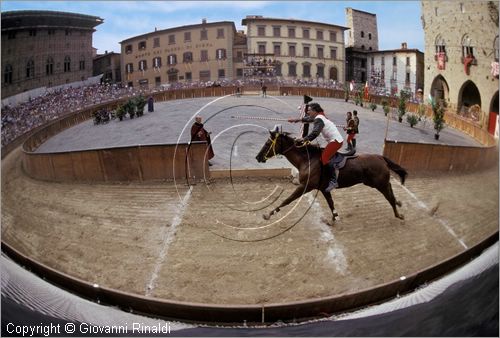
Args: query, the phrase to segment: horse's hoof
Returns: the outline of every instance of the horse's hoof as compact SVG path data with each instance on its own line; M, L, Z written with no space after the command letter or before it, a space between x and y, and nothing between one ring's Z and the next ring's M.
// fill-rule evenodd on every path
M398 214L398 218L402 220L404 220L404 215L400 214L399 216Z
M264 214L262 215L265 220L269 220L270 219L270 215L266 214Z
M396 205L400 207L402 207L402 203L400 201L396 201Z

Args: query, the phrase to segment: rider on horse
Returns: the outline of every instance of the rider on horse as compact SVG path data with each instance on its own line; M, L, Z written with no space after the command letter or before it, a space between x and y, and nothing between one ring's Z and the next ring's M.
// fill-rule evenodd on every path
M342 146L343 142L343 138L335 124L326 117L322 108L318 103L310 103L308 112L310 116L306 116L301 119L289 119L288 122L298 122L309 123L313 122L313 129L311 133L303 138L297 140L298 143L302 143L308 141L313 141L320 133L328 143L321 154L321 161L324 169L330 179L326 192L329 192L333 189L338 187L338 185L333 164L330 160Z

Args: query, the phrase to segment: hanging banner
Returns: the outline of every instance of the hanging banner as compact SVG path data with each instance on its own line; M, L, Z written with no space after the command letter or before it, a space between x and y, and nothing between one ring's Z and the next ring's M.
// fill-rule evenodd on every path
M438 69L441 70L445 70L446 54L443 52L438 52L438 58L437 56L438 65Z

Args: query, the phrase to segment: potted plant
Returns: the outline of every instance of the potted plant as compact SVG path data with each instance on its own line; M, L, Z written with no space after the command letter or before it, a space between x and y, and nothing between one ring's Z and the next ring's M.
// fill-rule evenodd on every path
M443 101L441 102L435 102L433 99L431 102L432 106L433 114L434 129L436 130L435 136L434 134L436 140L438 140L440 131L445 127L444 121L444 117L445 105Z
M139 96L135 98L135 101L136 113L138 117L142 116L144 113L144 108L146 104L146 99L141 95L139 95Z
M406 114L406 104L408 96L408 95L405 91L401 90L398 102L398 120L401 124L404 115Z
M362 89L359 89L357 95L357 96L359 100L360 106L363 107L363 93Z
M125 104L125 109L126 111L129 115L130 119L133 119L135 116L135 104L133 100L131 99L129 99Z
M414 114L408 114L406 119L408 123L409 123L411 128L417 124L419 120L418 121L418 116Z
M125 108L125 105L119 105L115 113L115 116L119 118L120 121L122 121L127 112Z
M344 86L344 96L345 102L348 102L350 93L349 92L349 85L346 83Z
M369 104L371 105L369 106L372 111L376 111L375 110L377 107L377 105L373 102Z
M390 107L388 105L384 105L383 108L383 110L386 117L390 111Z

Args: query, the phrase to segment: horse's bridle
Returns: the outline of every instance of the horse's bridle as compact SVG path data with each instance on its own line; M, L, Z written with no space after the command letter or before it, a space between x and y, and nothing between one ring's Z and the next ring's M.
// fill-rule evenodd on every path
M276 135L274 139L268 139L271 141L271 145L268 149L264 156L264 158L266 161L271 158L277 155L278 155L275 149L278 138L280 134L276 132ZM283 155L295 147L300 148L307 146L310 142L311 141L307 140L300 145L295 144L295 143L281 153ZM272 148L273 153L272 156L267 157L269 156L268 155Z

